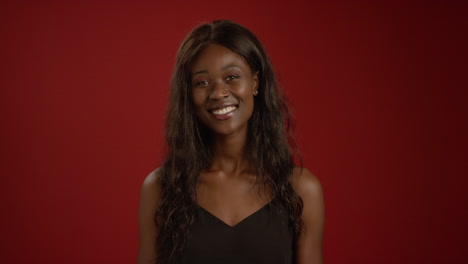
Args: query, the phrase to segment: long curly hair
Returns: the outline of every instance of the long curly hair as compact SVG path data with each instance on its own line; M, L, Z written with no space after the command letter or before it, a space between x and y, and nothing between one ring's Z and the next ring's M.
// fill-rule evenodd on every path
M197 215L197 186L200 173L210 164L213 154L210 132L197 118L192 98L191 75L191 65L203 49L210 44L218 44L226 47L244 58L253 72L258 72L259 84L258 95L254 97L254 109L248 125L247 157L251 163L256 165L257 183L261 184L274 197L280 197L274 201L281 203L289 216L290 226L296 241L302 227L301 216L303 204L301 199L293 189L291 183L295 157L298 152L292 136L292 119L285 96L278 84L270 60L261 44L254 34L242 26L229 20L220 20L198 26L185 38L178 52L174 72L172 78L166 120L166 128L167 152L160 173L162 197L154 218L158 231L156 242L156 264L172 264L176 262L189 236L189 230Z

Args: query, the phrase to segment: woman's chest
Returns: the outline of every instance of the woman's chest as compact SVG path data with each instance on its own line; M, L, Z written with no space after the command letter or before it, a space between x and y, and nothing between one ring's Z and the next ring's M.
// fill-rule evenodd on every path
M292 234L288 224L288 218L286 212L275 212L273 203L270 203L260 209L233 226L228 225L224 222L203 208L199 207L198 215L190 230L190 235L180 259L180 264L215 263L243 263L245 264L254 263L288 264L292 263L293 250L292 246L293 242Z
M260 185L255 183L254 178L242 177L208 177L202 177L197 187L197 203L201 207L215 216L223 222L230 226L234 226L241 221L262 208L271 201L271 195L268 195L264 190L260 189Z

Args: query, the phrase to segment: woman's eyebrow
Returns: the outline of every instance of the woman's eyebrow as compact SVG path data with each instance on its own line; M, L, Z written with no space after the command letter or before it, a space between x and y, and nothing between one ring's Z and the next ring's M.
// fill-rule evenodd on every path
M221 69L221 70L225 70L231 68L239 68L241 67L235 64L230 64L225 66L224 65ZM208 73L208 70L199 70L201 71L197 71L192 74L192 76L193 76L204 73Z
M224 66L220 69L223 70L225 70L231 68L235 68L233 67L237 68L241 68L237 65L235 64L231 64Z
M194 76L198 74L207 73L209 72L206 70L202 70L200 71L194 72L192 75Z

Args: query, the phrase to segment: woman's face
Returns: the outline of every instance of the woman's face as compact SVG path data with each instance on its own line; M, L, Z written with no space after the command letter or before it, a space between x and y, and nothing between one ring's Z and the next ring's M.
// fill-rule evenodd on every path
M216 44L209 44L199 55L194 62L191 69L192 77L192 85L193 97L196 113L202 123L215 133L222 135L231 135L237 133L247 132L248 127L248 121L252 114L254 106L254 94L258 87L258 74L251 71L250 67L244 59L238 54L223 46Z

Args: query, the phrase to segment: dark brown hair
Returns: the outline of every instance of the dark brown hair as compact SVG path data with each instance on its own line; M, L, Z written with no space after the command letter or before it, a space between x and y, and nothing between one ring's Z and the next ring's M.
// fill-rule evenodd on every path
M291 228L296 239L301 231L302 225L300 216L302 212L302 201L292 188L291 179L294 166L294 154L297 153L292 135L291 116L285 96L279 87L270 61L262 45L252 32L238 24L227 20L220 20L198 26L184 40L178 52L172 80L166 119L166 128L167 152L161 171L162 198L154 219L159 231L156 242L156 263L161 264L170 264L175 263L189 236L189 230L197 215L197 186L200 173L208 166L212 158L212 145L208 130L198 119L195 113L192 97L191 78L191 65L201 51L208 45L214 43L224 46L243 57L250 67L252 72L258 72L259 82L258 95L254 97L254 110L249 122L247 154L251 164L255 164L258 182L282 203L289 216Z

